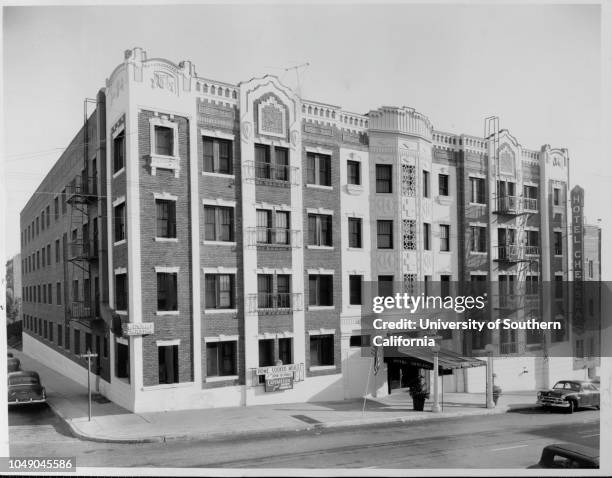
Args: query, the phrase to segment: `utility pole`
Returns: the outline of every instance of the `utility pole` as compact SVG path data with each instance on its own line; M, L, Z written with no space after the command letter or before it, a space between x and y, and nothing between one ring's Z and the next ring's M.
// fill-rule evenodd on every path
M81 354L80 357L87 359L88 367L87 381L88 395L88 421L91 421L92 413L92 406L91 383L91 359L98 357L98 353L91 353L90 349L88 349L86 354Z

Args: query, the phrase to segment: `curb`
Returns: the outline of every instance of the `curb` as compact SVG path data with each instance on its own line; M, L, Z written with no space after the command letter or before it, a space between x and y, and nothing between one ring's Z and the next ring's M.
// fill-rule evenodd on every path
M531 404L512 407L507 405L490 409L485 409L481 412L475 413L464 411L435 414L414 415L386 418L377 417L347 421L320 423L313 425L290 427L277 427L259 431L229 431L209 433L202 433L155 435L131 438L114 438L90 434L81 431L72 419L67 419L49 403L54 412L68 425L72 434L79 439L102 443L131 444L154 443L181 441L193 441L197 440L208 441L221 441L236 438L254 438L268 436L272 434L289 433L302 431L323 430L339 430L371 425L383 424L421 422L469 416L486 416L506 413L511 410L533 408Z

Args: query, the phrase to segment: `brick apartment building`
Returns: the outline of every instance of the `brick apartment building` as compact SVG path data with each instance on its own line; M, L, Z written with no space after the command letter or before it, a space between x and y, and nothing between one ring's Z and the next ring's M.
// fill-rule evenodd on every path
M342 399L364 394L371 360L359 352L367 340L360 329L362 283L370 281L421 282L466 282L484 279L500 284L495 314L511 308L509 303L539 281L571 280L569 210L569 152L544 146L538 150L524 149L513 136L490 120L491 134L481 137L436 131L427 117L408 107L381 107L361 116L332 105L302 99L274 77L257 78L234 85L198 77L193 63L148 59L144 50L134 47L112 73L95 99L87 103L84 125L21 212L25 350L78 381L86 379L82 353L90 349L98 354L94 368L98 390L127 409L138 411ZM541 367L521 353L542 345L523 331L486 337L451 334L443 337L443 347L476 356L492 345L496 353L496 373L517 389L535 388L557 373L551 364L544 380L535 373L517 379L516 370ZM446 390L480 387L481 371L458 371L444 378ZM519 313L547 317L567 315L567 303L556 311L522 306ZM384 394L393 371L388 367L371 382L372 392ZM569 342L570 336L547 337L550 347Z

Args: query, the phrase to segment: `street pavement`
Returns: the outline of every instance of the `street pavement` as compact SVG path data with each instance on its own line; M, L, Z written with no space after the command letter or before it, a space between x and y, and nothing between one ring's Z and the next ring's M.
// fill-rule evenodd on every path
M93 419L89 421L87 415L87 389L26 355L13 350L20 359L23 369L37 370L47 391L48 403L58 416L63 419L74 435L81 438L107 442L131 443L193 439L213 439L230 436L247 435L262 435L289 431L344 427L383 423L427 421L462 416L473 416L503 413L512 408L534 407L535 392L511 393L503 394L496 408L486 409L484 394L448 393L444 394L443 413L432 414L430 401L423 413L412 410L412 401L407 392L395 393L387 397L367 399L365 406L362 399L333 402L303 403L147 413L132 413L111 402L93 404Z
M468 416L430 421L369 425L339 429L317 429L286 432L260 437L247 436L210 440L196 440L130 444L100 443L82 440L63 433L57 423L37 426L9 426L11 456L76 457L77 467L156 467L156 471L161 474L164 468L178 467L216 469L240 468L257 470L291 468L328 469L359 469L462 468L471 469L502 468L523 469L538 462L543 446L551 443L568 442L599 447L599 411L585 410L570 415L523 409L503 414L484 416Z

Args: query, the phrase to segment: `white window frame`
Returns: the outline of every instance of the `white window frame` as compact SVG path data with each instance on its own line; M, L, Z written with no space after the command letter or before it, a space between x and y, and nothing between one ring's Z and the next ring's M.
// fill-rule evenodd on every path
M178 155L178 125L173 119L174 115L161 115L157 114L149 120L150 126L150 146L151 168L151 175L156 176L156 169L166 169L173 170L175 178L179 178L180 164L180 159ZM155 130L156 126L169 128L173 130L173 151L171 156L156 154L156 139Z

